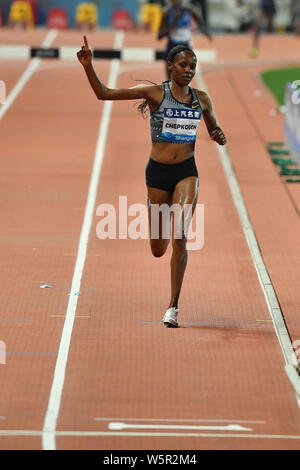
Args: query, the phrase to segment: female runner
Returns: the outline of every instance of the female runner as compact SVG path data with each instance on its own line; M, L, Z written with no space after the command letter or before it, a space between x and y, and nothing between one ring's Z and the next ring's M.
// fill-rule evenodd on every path
M98 99L103 100L133 100L140 99L144 100L140 108L142 113L148 106L150 113L150 118L152 145L150 156L146 169L146 182L148 194L148 209L150 230L151 234L151 205L158 205L179 206L182 210L173 212L171 271L171 296L169 305L163 319L163 323L169 327L177 327L178 302L187 261L186 236L186 231L182 232L180 237L173 235L177 227L184 227L184 207L188 204L194 212L198 195L198 174L194 159L194 151L197 127L202 114L209 134L214 141L221 145L226 143L225 135L217 124L210 99L204 91L193 89L189 85L195 74L197 60L193 51L188 46L178 45L169 52L168 64L171 80L161 84L139 85L131 88L115 89L108 88L100 81L95 72L92 63L92 54L89 48L87 39L84 35L84 44L77 54L78 60L82 64L90 84ZM158 235L150 238L151 253L156 257L163 256L171 239L164 236L165 232L170 233L171 215L168 219L160 217Z

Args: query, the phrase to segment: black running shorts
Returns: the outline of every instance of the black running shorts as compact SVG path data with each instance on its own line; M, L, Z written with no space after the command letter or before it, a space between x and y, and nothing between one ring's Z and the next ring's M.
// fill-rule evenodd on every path
M146 183L147 187L151 187L161 189L173 193L176 186L178 182L185 178L192 176L198 177L198 174L195 162L194 157L191 157L181 162L176 164L167 164L158 162L150 158L146 167Z

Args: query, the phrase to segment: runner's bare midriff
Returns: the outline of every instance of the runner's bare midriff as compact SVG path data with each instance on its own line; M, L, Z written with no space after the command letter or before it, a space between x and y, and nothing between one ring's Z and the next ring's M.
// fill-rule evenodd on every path
M182 144L158 142L153 142L151 151L150 158L158 162L168 164L172 164L179 163L193 156L194 154L194 149L195 145L194 143L186 144Z

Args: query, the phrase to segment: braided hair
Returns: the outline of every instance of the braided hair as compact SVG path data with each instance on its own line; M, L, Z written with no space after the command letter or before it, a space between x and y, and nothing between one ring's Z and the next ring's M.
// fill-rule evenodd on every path
M194 52L189 46L181 44L179 44L172 48L169 52L167 58L167 62L169 63L173 63L179 53L184 52L189 52L195 56L196 57L195 53ZM145 100L138 106L138 110L144 118L147 116L147 112L148 106L147 100Z

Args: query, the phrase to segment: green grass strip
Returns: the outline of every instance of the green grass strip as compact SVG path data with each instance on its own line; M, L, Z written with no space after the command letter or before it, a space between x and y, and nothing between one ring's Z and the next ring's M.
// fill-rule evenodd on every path
M281 106L285 104L285 87L287 82L292 82L296 80L300 80L300 67L288 67L290 68L278 69L274 69L268 70L262 73L261 77L266 86L269 88L277 101L278 105Z

